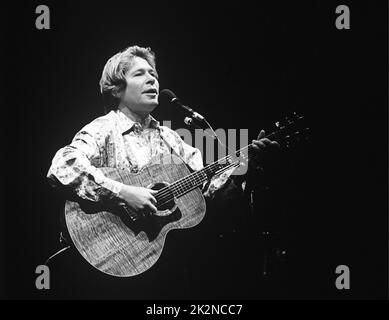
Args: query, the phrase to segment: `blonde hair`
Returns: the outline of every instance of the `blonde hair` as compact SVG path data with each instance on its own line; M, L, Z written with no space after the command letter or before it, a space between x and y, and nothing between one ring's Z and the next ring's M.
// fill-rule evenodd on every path
M125 74L130 69L132 61L134 57L139 57L145 59L156 72L156 58L154 52L150 48L140 47L136 45L127 48L111 57L107 62L104 67L100 81L100 91L103 95L110 96L116 98L116 94L121 90L125 89L126 85Z

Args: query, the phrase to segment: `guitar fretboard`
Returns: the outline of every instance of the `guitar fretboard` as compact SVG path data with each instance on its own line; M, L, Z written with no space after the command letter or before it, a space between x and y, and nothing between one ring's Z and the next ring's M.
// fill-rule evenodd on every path
M196 171L166 187L162 188L156 195L157 203L163 204L170 200L174 197L178 198L198 187L202 186L205 182L209 180L214 176L223 172L233 167L238 167L243 162L247 162L248 156L244 152L248 151L252 144L250 144L236 151L233 155L229 155L204 167L203 169ZM264 137L271 139L278 139L279 135L284 133L287 129L287 127L281 127L277 132L273 132Z
M161 189L157 195L157 201L164 200L164 196L166 197L167 192L178 198L196 188L202 186L205 182L209 180L214 176L223 172L233 167L239 166L242 160L244 161L247 157L243 157L242 152L251 146L249 145L235 152L235 155L229 155L214 162L206 166L200 170L196 171L181 179L173 183L167 187L170 190L164 190L165 188ZM239 159L237 155L242 155L240 158Z

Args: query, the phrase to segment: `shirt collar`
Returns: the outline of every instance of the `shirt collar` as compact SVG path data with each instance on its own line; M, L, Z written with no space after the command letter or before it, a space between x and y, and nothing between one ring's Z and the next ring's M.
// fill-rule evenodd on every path
M153 117L149 114L145 119L143 124L136 122L132 120L119 110L116 110L116 114L119 121L119 127L121 131L122 135L129 133L132 131L139 133L144 130L142 129L149 128L158 129L160 125L159 121L158 121Z

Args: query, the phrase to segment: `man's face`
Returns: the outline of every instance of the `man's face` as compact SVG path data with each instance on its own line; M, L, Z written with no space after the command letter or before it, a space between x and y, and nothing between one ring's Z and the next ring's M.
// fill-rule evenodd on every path
M126 82L127 84L125 90L121 92L121 102L137 115L145 116L152 112L158 104L159 83L158 81L156 72L145 59L138 57L134 57L131 63L131 67L126 74Z

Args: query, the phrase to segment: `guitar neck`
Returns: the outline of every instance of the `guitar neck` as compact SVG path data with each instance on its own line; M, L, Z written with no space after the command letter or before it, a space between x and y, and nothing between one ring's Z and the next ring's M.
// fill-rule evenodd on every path
M196 171L181 179L173 183L169 187L175 197L179 197L202 185L216 175L220 174L226 171L231 168L239 166L242 161L247 161L247 157L243 156L242 153L245 149L248 149L251 145L251 144L247 146L236 151L234 155L229 155L214 162L206 166L200 170Z
M200 170L196 171L181 179L169 185L169 188L175 197L180 197L194 189L201 186L206 182L216 175L220 174L226 171L231 168L235 167L239 167L242 162L248 162L248 157L243 153L248 151L252 144L250 144L236 151L233 155L229 155L214 162L206 166ZM273 132L269 134L264 137L272 140L278 140L280 134L284 134L284 132L287 128L282 126L277 132Z

